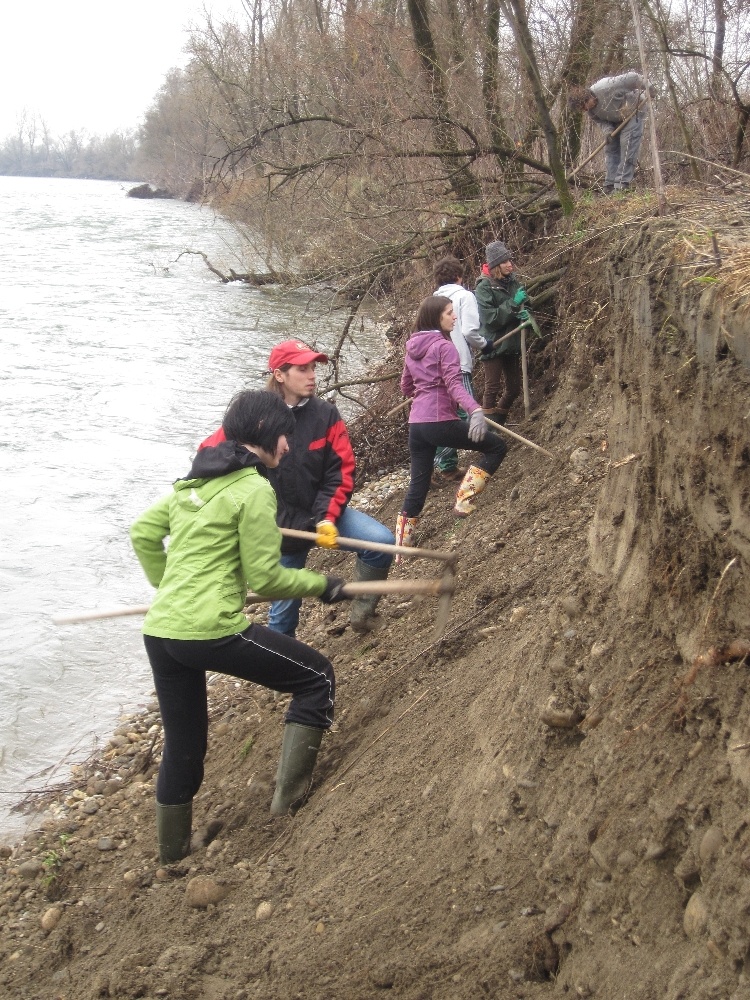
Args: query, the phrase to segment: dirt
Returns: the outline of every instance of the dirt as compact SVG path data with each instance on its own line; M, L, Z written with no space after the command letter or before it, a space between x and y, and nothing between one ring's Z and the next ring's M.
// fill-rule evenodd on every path
M301 637L331 655L338 677L337 723L324 742L311 798L293 819L271 820L268 812L285 702L258 688L216 678L211 685L211 734L204 785L195 802L196 847L182 864L160 870L155 855L153 784L161 733L152 705L125 722L104 757L80 772L41 825L3 859L0 874L0 993L25 1000L158 997L202 1000L368 998L391 995L416 1000L475 1000L480 997L727 998L750 998L750 579L750 323L743 271L750 254L748 201L669 192L679 214L656 220L651 202L623 201L586 221L585 239L556 237L570 265L554 334L532 353L532 415L525 420L520 404L510 427L555 453L553 462L515 442L470 519L454 521L451 489L432 491L420 527L419 544L459 552L458 587L446 636L434 641L434 600L382 601L380 631L364 639L348 630L346 609L308 602ZM368 509L391 523L403 492L398 475L367 487ZM393 576L430 575L433 563L404 561ZM351 569L346 556L315 553L314 563Z

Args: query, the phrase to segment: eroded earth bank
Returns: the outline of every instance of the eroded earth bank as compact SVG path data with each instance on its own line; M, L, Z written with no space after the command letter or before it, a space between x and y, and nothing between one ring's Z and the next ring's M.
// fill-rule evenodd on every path
M661 221L635 200L612 207L614 217L575 246L559 244L569 271L547 341L532 356L533 416L510 425L556 454L554 462L515 443L472 518L455 523L449 490L430 493L419 542L460 552L459 585L445 639L433 644L434 601L383 601L381 631L364 640L346 628L346 610L310 603L301 636L332 656L339 680L337 727L324 742L312 798L293 820L270 821L268 809L285 705L262 690L219 680L212 684L212 727L205 783L196 804L196 849L180 866L159 870L155 856L153 776L161 732L152 709L126 721L103 757L66 790L43 823L1 861L0 993L25 1000L161 997L201 1000L367 998L390 995L416 1000L571 997L745 1000L750 994L750 305L750 205L740 200L697 201L685 192L669 192L678 212ZM386 522L394 521L403 492L403 468L360 495ZM344 556L318 553L315 562L349 570ZM401 564L397 575L429 574L430 564Z

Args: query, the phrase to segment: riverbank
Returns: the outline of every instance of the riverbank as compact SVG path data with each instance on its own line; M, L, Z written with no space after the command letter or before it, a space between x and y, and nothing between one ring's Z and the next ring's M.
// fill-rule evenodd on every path
M532 415L527 421L517 412L512 427L554 453L555 462L514 444L471 519L455 521L450 488L430 492L418 544L458 551L458 588L445 638L433 642L434 601L384 599L379 632L361 638L348 629L346 608L307 602L300 636L332 657L338 677L337 723L323 745L310 800L294 819L272 820L268 813L285 703L259 689L222 680L212 685L210 742L204 785L195 803L196 846L182 864L160 870L155 857L153 778L160 730L152 716L127 720L110 760L131 767L153 739L152 757L138 774L89 777L64 811L2 861L0 888L0 983L9 997L27 1000L160 997L200 1000L372 999L387 990L407 1000L621 996L673 1000L744 999L748 989L748 868L750 580L750 455L747 444L750 347L746 285L733 283L750 251L750 202L723 201L710 221L724 263L715 271L712 241L680 219L656 220L635 200L612 203L611 212L628 212L615 244L611 229L590 235L572 254L555 336L532 359ZM364 499L385 523L394 523L404 489L402 468L375 478ZM349 574L351 556L316 551L310 562ZM409 562L394 571L397 576L427 575L432 567ZM691 204L707 225L712 206Z

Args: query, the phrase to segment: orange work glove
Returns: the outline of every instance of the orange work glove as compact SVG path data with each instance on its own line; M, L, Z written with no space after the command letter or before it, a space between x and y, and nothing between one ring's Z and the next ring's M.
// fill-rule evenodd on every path
M335 523L325 520L316 524L316 544L321 547L333 549L338 548L338 541L339 533Z

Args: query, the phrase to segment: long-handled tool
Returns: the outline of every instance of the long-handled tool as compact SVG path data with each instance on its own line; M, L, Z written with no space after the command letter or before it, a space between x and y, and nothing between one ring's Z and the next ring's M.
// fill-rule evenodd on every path
M423 558L440 561L446 566L442 577L438 579L410 580L389 580L346 583L342 592L348 597L395 594L412 595L420 594L440 597L436 621L435 637L440 639L446 628L455 586L455 566L458 558L456 553L381 543L341 537L337 540L340 548L379 551L415 558ZM142 605L89 611L53 617L53 623L59 625L73 624L88 621L146 614L149 605ZM294 529L280 529L283 535L317 543L317 534ZM268 595L261 596L250 592L247 597L247 604L260 603L275 599Z
M541 338L542 334L534 317L529 313L527 317L522 323L502 336L493 341L492 348L496 347L513 336L530 328L538 338Z
M419 580L390 580L346 583L342 592L348 597L355 597L365 595L378 595L399 594L410 595L421 594L444 597L453 593L453 584L444 578ZM65 625L91 621L146 614L149 609L148 605L118 607L79 612L74 614L53 616L52 620L55 625ZM246 604L255 604L271 601L276 598L266 595L262 596L251 592L247 596Z
M647 103L646 98L642 101L639 100L634 110L614 129L607 136L602 143L595 148L585 159L568 174L566 179L570 180L603 149L610 143L612 139L620 133L624 127Z
M518 441L526 446L538 451L553 461L556 457L550 452L542 447L534 443L528 439L510 430L506 427L497 423L489 418L485 417L487 423L495 430Z
M541 338L542 334L533 316L526 310L526 317L521 324L493 342L493 348L520 332L521 336L521 356L524 406L525 416L530 417L530 400L528 380L528 369L526 339L527 330L531 329L537 338Z
M339 536L337 540L337 548L384 552L389 554L407 556L413 558L425 558L454 564L458 559L457 553L383 543L366 541ZM300 539L316 543L318 537L316 533L295 529L281 528L281 534L286 537Z

